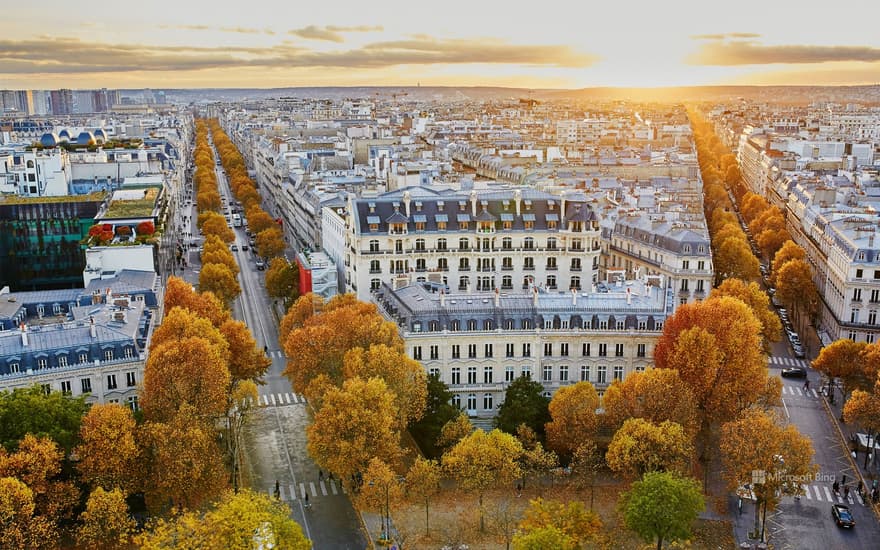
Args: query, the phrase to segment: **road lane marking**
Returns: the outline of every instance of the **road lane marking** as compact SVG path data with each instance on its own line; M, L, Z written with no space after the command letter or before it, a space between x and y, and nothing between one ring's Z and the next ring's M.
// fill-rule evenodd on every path
M338 491L336 486L335 481L332 480L329 482L331 489L333 495L338 495Z
M285 497L285 488L283 485L279 485L280 500L286 500Z
M786 404L785 399L781 399L785 412L787 418L790 418L790 415Z
M314 483L313 482L309 482L309 486L313 497L316 497L317 495L317 491Z
M802 489L804 489L804 495L807 499L808 500L812 500L809 484L805 486L802 486Z
M322 495L324 496L328 496L327 490L325 484L323 480L319 482L321 490Z
M300 489L301 497L302 498L304 499L306 495L306 492L304 484L302 482L298 485L300 485Z
M834 499L831 492L827 486L823 487L826 496L829 502L834 502Z
M269 394L269 398L271 399L271 403L273 406L276 405L275 398L274 394Z
M277 395L278 399L278 403L279 405L283 405L284 403L283 398L283 394L279 393Z
M290 393L285 393L284 395L286 402L286 404L291 404Z
M293 393L292 395L293 403L295 404L299 403L299 401L296 393Z
M289 490L291 498L291 500L296 500L297 498L296 492L294 483L289 485Z
M797 392L798 396L803 396L804 394L802 392L801 388L796 388L798 387L794 388Z
M812 389L811 391L815 399L819 397L818 394L815 389Z

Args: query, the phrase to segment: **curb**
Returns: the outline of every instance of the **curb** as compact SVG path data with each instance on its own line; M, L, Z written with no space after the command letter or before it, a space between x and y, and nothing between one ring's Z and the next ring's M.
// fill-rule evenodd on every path
M363 532L368 543L368 549L376 550L375 542L372 537L367 526L362 512L358 511L357 513L361 528Z
M827 398L823 397L822 401L824 405L825 410L839 435L840 439L843 443L845 448L849 449L846 438L838 421L829 405ZM851 452L847 452L847 459L861 482L865 488L869 487L866 483L861 470L852 457ZM878 512L878 507L872 503L866 504L871 508L876 520L880 523L880 512Z

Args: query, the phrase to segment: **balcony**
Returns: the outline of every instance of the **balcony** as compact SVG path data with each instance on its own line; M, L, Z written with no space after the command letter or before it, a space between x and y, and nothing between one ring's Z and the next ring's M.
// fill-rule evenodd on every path
M575 272L580 272L582 271L582 267L580 266L571 266L570 269L570 271Z
M532 266L527 265L523 267L523 271L533 271L535 270L535 266L531 265Z
M459 266L458 271L469 271L471 270L470 266Z
M503 271L513 271L513 266L502 266L501 269Z
M381 274L382 272L381 268L371 268L369 271L370 274Z
M554 265L547 265L545 268L545 270L550 271L556 271L558 270L558 266Z

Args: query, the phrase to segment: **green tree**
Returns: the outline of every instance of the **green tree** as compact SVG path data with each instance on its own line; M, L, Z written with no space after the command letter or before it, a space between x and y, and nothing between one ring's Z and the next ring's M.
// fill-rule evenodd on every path
M16 389L11 392L6 391L0 392L0 444L9 451L15 451L26 434L49 437L68 452L72 449L77 439L82 417L88 409L84 395L74 398L59 392L44 393L38 385L25 389Z
M657 541L657 550L662 550L664 540L672 541L690 538L691 526L705 506L699 485L695 480L669 472L652 472L645 475L642 480L634 483L630 491L622 495L619 506L627 527L638 534L642 539L648 542Z
M505 392L505 398L494 420L494 426L509 434L516 434L520 424L525 424L542 438L545 430L545 424L550 421L549 406L550 400L543 395L544 387L539 383L521 375L509 385Z
M461 412L451 404L452 394L445 383L440 379L439 374L428 375L427 384L427 397L424 415L421 419L409 425L409 431L425 455L431 458L438 458L442 452L435 446L444 425L458 416Z

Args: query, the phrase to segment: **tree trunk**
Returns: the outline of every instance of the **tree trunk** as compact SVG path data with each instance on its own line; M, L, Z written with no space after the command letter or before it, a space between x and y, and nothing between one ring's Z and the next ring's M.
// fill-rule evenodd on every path
M659 536L658 535L657 550L662 550L663 537Z
M427 497L425 501L426 522L426 536L429 535L429 503Z
M481 492L480 491L479 498L480 523L480 532L483 533L484 531L484 525L483 502L483 493Z

